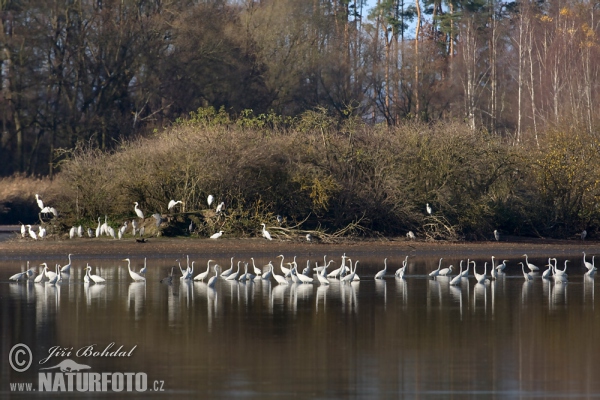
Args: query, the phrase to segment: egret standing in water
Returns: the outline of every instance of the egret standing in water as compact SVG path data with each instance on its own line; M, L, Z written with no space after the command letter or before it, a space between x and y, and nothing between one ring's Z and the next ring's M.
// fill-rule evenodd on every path
M526 264L528 268L529 268L531 272L539 271L539 267L538 267L535 265L528 262L528 258L527 254L522 255L526 258Z
M374 279L384 279L387 268L387 258L385 258L384 261L384 269L376 273Z
M72 264L71 257L74 254L68 254L68 257L69 263L65 265L61 268L61 272L65 273L69 273Z
M129 273L132 279L136 282L144 282L147 280L144 277L132 270L131 271L130 260L131 259L127 258L122 260L128 262L128 267ZM93 280L93 275L92 278ZM97 283L95 280L94 281Z

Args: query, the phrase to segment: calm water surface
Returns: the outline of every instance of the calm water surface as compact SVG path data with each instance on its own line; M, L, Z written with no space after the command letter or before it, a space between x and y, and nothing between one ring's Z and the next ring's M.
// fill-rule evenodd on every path
M12 382L36 382L42 366L54 366L67 358L91 367L92 372L146 372L150 390L155 380L164 382L164 392L143 393L126 397L271 398L479 398L600 398L600 340L600 313L596 311L595 279L585 276L581 260L572 260L568 267L569 281L566 285L543 280L539 273L527 284L515 259L496 281L477 286L472 276L458 287L450 286L448 277L430 278L426 274L437 267L438 259L410 259L405 280L393 278L405 255L363 257L356 269L362 281L347 285L333 279L328 287L315 284L278 285L275 280L243 283L219 280L213 290L203 283L180 281L178 267L172 285L159 283L177 263L171 258L148 258L147 283L132 283L123 254L101 259L88 259L80 255L73 258L72 272L58 284L8 283L9 276L26 268L26 259L0 261L0 316L2 369L0 391L5 398ZM130 357L54 357L43 365L38 364L55 345L75 350L92 345L101 351L111 344L131 352ZM27 372L17 373L6 363L11 347L18 343L28 344L33 353L33 365ZM88 261L107 282L101 285L83 285L83 268ZM388 274L385 280L375 281L372 276L383 267L383 257L388 256ZM196 261L194 275L206 270L207 257L190 256ZM262 266L272 259L280 275L278 258L258 257L255 264ZM66 264L65 260L29 260L36 267L42 262ZM137 272L143 265L143 259L135 258L131 264ZM225 270L231 266L229 258L216 260ZM328 255L337 262L329 270L339 267L339 254ZM443 266L458 265L458 260L444 260ZM306 266L306 258L298 258L300 268ZM544 260L529 260L543 268ZM480 274L483 270L483 260L477 260Z

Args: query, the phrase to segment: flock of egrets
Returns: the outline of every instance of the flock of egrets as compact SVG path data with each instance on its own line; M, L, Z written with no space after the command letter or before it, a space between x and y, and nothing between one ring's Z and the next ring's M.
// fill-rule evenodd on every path
M250 258L252 265L245 261L234 262L234 257L231 257L231 267L224 271L213 259L208 260L206 270L194 274L195 261L190 262L188 255L186 268L182 268L180 260L176 260L181 274L179 278L183 281L202 282L206 281L209 287L213 287L219 278L228 281L260 281L274 279L280 286L292 283L329 285L332 278L344 283L349 283L360 280L357 270L359 260L355 261L343 254L340 267L328 272L330 266L335 260L327 260L327 256L323 256L323 264L319 265L317 261L311 269L311 261L307 259L306 266L300 271L295 255L293 261L284 263L284 255L277 256L280 260L279 270L281 275L276 273L272 261L260 268L256 266L254 258ZM493 256L488 276L488 262L484 262L482 274L475 261L468 260L463 270L463 260L460 261L458 274L453 276L453 265L442 268L443 257L439 261L438 268L429 273L429 277L434 278L440 276L451 278L450 285L460 285L463 279L468 279L470 269L472 264L472 274L477 284L484 284L497 278L506 269L508 260L504 260L497 265ZM69 274L72 266L71 258L74 254L68 254L69 263L63 266L56 264L54 272L45 263L41 263L42 271L36 277L34 268L29 268L29 261L26 271L15 274L8 279L12 281L24 281L32 278L35 283L47 282L54 285L62 280L62 274ZM568 275L566 271L569 260L565 261L563 270L557 267L557 258L548 258L547 269L540 274L543 279L552 279L557 283L566 283ZM525 281L531 281L534 274L540 271L539 267L529 262L528 255L524 254L525 262L519 262ZM146 282L147 260L144 258L144 267L137 271L132 270L130 258L126 258L130 278L136 282ZM92 268L88 263L85 268L84 282L88 284L101 284L106 282L105 278L92 273ZM587 261L585 252L583 252L583 264L587 270L586 275L593 277L596 271L594 255L591 263ZM408 262L407 255L400 266L394 273L395 278L404 279ZM388 275L387 266L387 258L384 258L383 269L374 274L374 279L383 279ZM176 267L172 267L169 275L161 280L162 283L171 284L174 278L173 272Z
M101 217L98 217L98 225L95 230L90 227L85 230L82 225L71 227L69 231L69 238L72 239L76 237L82 238L86 233L89 238L100 237L105 235L114 239L121 239L127 231L129 227L129 221L126 221L116 230L108 224L108 216L105 214L104 223L101 223ZM131 220L131 234L135 237L138 233L142 238L145 229L143 223L145 219L144 213L139 207L139 202L134 202L134 211L137 217ZM30 237L35 240L45 238L47 233L46 229L41 224L37 233L30 225L21 224L21 234L22 238ZM40 214L51 214L58 217L57 208L45 206L39 194L35 194L37 203L40 208ZM157 228L164 220L162 214L157 212L152 215L155 220ZM176 205L184 203L180 200L170 200L167 206L167 210L171 211ZM268 240L273 240L270 234L266 229L266 225L262 223L262 236ZM221 201L216 207L215 213L218 215L224 211L225 203ZM212 239L218 239L223 235L224 231L220 230L209 237ZM209 195L207 199L208 208L214 203L214 195ZM189 228L190 233L194 230L191 222ZM280 215L277 220L280 221Z

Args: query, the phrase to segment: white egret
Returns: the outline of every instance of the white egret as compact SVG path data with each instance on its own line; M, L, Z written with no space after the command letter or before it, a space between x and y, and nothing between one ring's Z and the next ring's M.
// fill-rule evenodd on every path
M218 214L222 212L225 205L225 204L226 203L223 202L219 203L219 204L216 209L216 214Z
M286 277L290 276L291 272L287 267L284 267L284 255L280 255L276 257L281 257L281 261L280 268L284 276L285 277Z
M240 265L241 261L238 261L237 266L237 271L234 273L233 273L226 277L226 280L230 280L231 281L236 280L237 276L239 275L240 269Z
M350 266L350 273L344 277L342 278L342 282L352 282L354 279L356 275L356 268L359 261L354 262L354 266L352 263L352 260L348 258Z
M207 265L207 270L204 272L200 273L194 277L193 281L202 281L208 276L210 269L210 263L215 261L213 260L208 260Z
M145 256L144 261L144 267L141 268L139 272L142 274L145 274L147 270L147 260Z
M48 268L46 263L41 263L43 264L39 265L45 267L43 272L49 280L53 278L57 275L54 271L50 271Z
M207 200L208 207L210 207L214 200L214 196L212 195L208 195Z
M453 266L453 265L448 266L450 267L444 268L439 270L438 275L441 276L447 276L452 272Z
M168 204L168 210L171 210L174 206L178 204L182 204L182 201L180 201L170 200Z
M69 234L69 238L72 239L74 238L76 234L76 230L75 226L74 226L70 228Z
M233 271L234 266L233 261L234 257L231 257L231 264L230 268L223 272L222 272L220 276L223 277L228 277Z
M28 233L29 235L32 239L37 240L37 235L33 229L32 231L32 227L31 225L27 225L28 229Z
M40 194L35 194L36 201L41 211L42 210L44 209L44 204L42 200L39 195Z
M13 275L8 279L12 281L17 281L17 282L25 279L27 274L27 271L23 272L21 272Z
M71 256L74 254L68 254L68 257L69 263L63 266L62 265L61 272L65 273L69 273L71 268L72 263L71 258Z
M336 278L344 273L346 268L345 261L347 257L345 256L345 252L342 256L342 263L340 267L334 270L327 275L327 278Z
M89 229L88 227L87 232L89 238L93 238L94 236L94 232L90 227Z
M450 285L458 285L461 283L462 275L462 259L459 265L459 274L452 278L451 282L450 280Z
M468 276L470 265L471 262L468 259L467 264L467 269L460 274L461 276L467 278ZM462 267L462 259L461 261L461 269ZM474 260L473 263L474 264L475 264Z
M415 240L416 236L415 235L412 231L408 231L406 235L406 237L410 240Z
M307 241L308 242L312 242L312 236L309 232L308 235L307 233L305 237Z
M384 269L379 271L375 274L374 279L384 279L386 271L387 271L387 258L385 258L384 261Z
M26 232L26 228L24 224L21 224L21 234L22 238L25 238Z
M586 254L587 253L583 252L583 260L584 266L589 270L587 271L596 270L594 263L594 259L595 255L592 259L593 261L593 263L587 262L586 259Z
M253 257L251 257L251 259L253 266L253 271L255 275L260 275L262 274L262 270L256 267L255 262Z
M269 280L273 274L273 265L271 261L268 261L270 262L266 265L267 269L265 273L264 271L261 275L261 279L265 280Z
M528 262L528 258L527 254L522 255L526 258L526 264L529 269L531 272L538 271L539 271L539 267L533 264Z
M46 277L46 275L47 265L42 271L34 280L35 283L39 283L43 282Z
M115 231L113 227L109 226L107 226L106 229L106 234L114 239L116 239Z
M330 283L330 281L325 276L327 266L325 266L323 270L325 273L317 273L317 278L321 285L329 285ZM328 262L330 263L334 261L332 260Z
M484 283L486 279L487 267L487 262L484 263L484 273L482 274L477 273L476 270L476 265L474 261L473 260L474 265L473 272L474 270L474 275L477 282L478 283Z
M39 229L38 235L40 239L42 239L46 236L46 232L47 232L45 228L43 228L40 224Z
M98 217L98 227L96 229L95 235L96 237L100 237L101 233L101 221L100 223L101 217Z
M269 231L266 230L266 226L263 222L262 225L262 236L266 238L268 240L272 240L272 238L269 232Z
M430 278L431 277L434 277L438 275L439 275L439 270L440 272L441 265L443 258L440 258L438 268L435 270L429 273Z
M144 219L144 215L142 211L139 207L138 202L135 202L134 205L134 210L136 214L138 217L139 218L143 220Z
M542 278L545 279L549 279L551 275L553 268L552 262L550 257L548 260L548 269L545 270L542 274Z
M195 261L192 261L191 266L191 268L190 269L189 262L189 255L188 258L188 265L185 271L180 279L187 280L191 280L193 275L194 265Z
M565 260L564 264L564 268L563 270L559 270L557 267L557 262L555 258L554 271L554 275L557 276L562 276L566 277L568 276L566 272L567 266L567 262L568 264L569 260Z
M136 233L138 226L137 220L133 219L131 223L132 225L132 235L135 236L136 234Z
M581 240L585 240L585 239L587 235L587 231L585 230L584 229L581 233Z
M305 268L303 269L302 274L306 276L309 276L310 272L310 260L307 260L307 264Z
M128 263L128 270L131 278L136 282L145 282L146 280L146 278L137 273L131 269L131 263L129 258L125 258L127 259L123 259L123 261L127 261ZM97 283L95 279L94 282L96 282Z
M520 262L518 263L522 265L522 272L524 277L526 281L530 281L532 280L532 276L527 272L526 272L524 268L524 263L522 262Z
M279 284L283 285L287 285L289 284L287 280L285 277L275 274L273 269L273 265L271 263L271 272L273 276L278 283Z
M397 269L395 273L395 276L400 278L402 279L405 273L405 269L406 270L408 256L406 256L402 263L403 266Z
M106 280L98 275L92 274L91 275L91 271L92 267L88 267L90 268L90 279L91 279L97 284L101 283L105 283L106 281Z
M217 281L219 275L218 271L218 267L216 264L214 267L215 275L211 277L208 281L207 286L211 288L213 288L215 285Z
M298 274L297 268L295 267L294 269L296 277L297 276L301 283L312 283L314 279L303 274Z
M220 238L223 234L224 231L220 230L222 231L217 232L210 236L210 239L216 239Z
M496 279L498 275L498 273L496 269L495 262L495 257L493 256L491 257L492 261L492 264L490 272L491 278L492 279Z
M108 226L107 219L107 215L105 215L105 220L103 224L101 225L100 230L100 235L108 235L108 231L107 230Z
M500 272L504 271L505 267L506 269L506 263L509 261L507 260L503 260L503 262L497 266L496 265L496 270L498 270Z
M498 230L494 230L494 237L496 241L499 241L500 239L500 232L499 234Z
M239 281L243 282L247 279L247 275L248 271L247 272L248 264L247 262L244 262L244 273L239 276L238 279Z
M61 280L61 276L58 263L55 266L56 273L51 277L53 278L49 278L48 283L50 284L54 284L58 281Z
M53 214L55 217L58 216L58 212L56 208L52 207L45 206L41 211L42 214Z
M89 275L89 270L90 272L91 268L88 263L85 269L86 272L84 276L84 282L85 284L89 284L91 279Z
M82 225L79 225L77 229L77 234L79 238L82 238L83 236L83 229Z
M429 204L428 202L426 205L426 210L427 214L431 215L432 213L432 209L430 205Z

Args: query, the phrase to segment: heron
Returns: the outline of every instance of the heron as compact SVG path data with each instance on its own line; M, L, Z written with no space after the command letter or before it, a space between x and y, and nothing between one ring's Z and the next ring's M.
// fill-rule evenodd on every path
M212 195L208 195L207 200L208 207L210 207L214 200L214 196Z
M272 238L269 232L269 231L266 230L266 226L263 222L262 225L262 236L268 240L272 240Z
M168 210L171 210L174 206L178 204L182 204L182 201L180 201L170 200L168 204Z
M427 214L431 215L432 213L432 209L430 205L429 204L428 202L426 205L426 210Z
M139 207L138 202L135 202L134 205L134 210L136 214L140 219L144 219L144 215L142 211Z
M222 231L217 232L210 236L210 239L216 239L220 238L223 234L224 231L220 230Z
M499 241L500 239L500 232L499 234L498 230L494 230L494 237L496 241Z
M384 279L387 268L387 258L385 258L384 261L384 269L379 271L375 274L374 279Z

